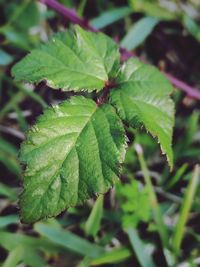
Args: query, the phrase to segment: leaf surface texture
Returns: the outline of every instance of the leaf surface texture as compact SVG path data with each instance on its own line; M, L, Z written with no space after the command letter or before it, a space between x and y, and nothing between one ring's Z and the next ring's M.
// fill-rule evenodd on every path
M76 91L85 90L91 91L96 90L100 90L104 87L105 83L109 78L113 78L116 74L117 70L119 67L119 53L117 45L112 39L101 33L93 33L85 31L78 26L75 26L73 30L60 33L56 35L47 43L34 50L12 68L12 73L16 80L22 80L30 82L39 82L45 79L49 86L56 89L60 88L63 90L72 90Z
M162 150L167 156L169 164L172 168L173 162L173 154L171 146L172 142L172 132L174 124L174 104L169 95L172 91L172 87L166 78L154 67L149 66L137 60L130 58L122 67L121 72L118 77L117 80L118 87L112 90L111 89L110 102L115 105L121 118L132 126L134 127L143 124L147 130L154 136L158 138Z
M54 216L71 206L74 206L97 194L104 193L112 186L118 177L120 168L120 163L124 160L126 139L123 126L113 107L106 103L99 108L94 101L81 97L73 97L68 101L66 101L59 105L54 106L46 110L42 116L40 116L37 122L29 131L27 135L27 140L22 144L20 157L21 161L25 163L26 167L24 175L24 192L22 193L20 202L22 219L26 222L33 222L42 218Z

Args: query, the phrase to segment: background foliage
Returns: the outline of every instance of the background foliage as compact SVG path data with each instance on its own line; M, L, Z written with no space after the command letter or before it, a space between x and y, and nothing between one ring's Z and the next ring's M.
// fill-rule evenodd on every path
M38 222L33 225L20 224L17 203L20 190L22 169L18 160L18 149L29 126L48 104L58 103L72 94L67 92L53 91L44 83L34 86L13 81L9 69L31 49L38 47L41 41L45 41L55 32L69 26L69 22L54 11L35 1L8 1L0 0L1 15L0 20L0 208L0 266L48 266L188 266L198 266L200 261L199 230L200 192L198 168L193 168L200 161L200 155L199 101L188 97L185 93L175 89L172 96L176 103L176 119L173 143L174 153L174 170L170 172L164 157L160 153L159 145L141 129L127 128L129 143L121 181L110 192L96 200L89 200L83 207L71 208L56 219ZM76 9L79 15L88 19L93 26L103 31L113 38L122 46L132 51L144 61L151 63L185 81L198 87L200 83L199 71L200 65L200 51L199 6L198 1L147 1L143 0L129 1L89 1L59 1L65 6Z

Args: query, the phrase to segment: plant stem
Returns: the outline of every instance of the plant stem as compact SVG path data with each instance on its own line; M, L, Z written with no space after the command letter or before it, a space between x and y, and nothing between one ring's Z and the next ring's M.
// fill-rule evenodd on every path
M165 73L166 76L171 83L176 87L180 89L186 93L189 97L200 100L200 90L196 89L198 88L193 88L193 87L187 84L173 76L171 74Z
M172 245L175 253L178 255L180 254L180 250L181 244L184 234L185 226L189 216L190 208L191 210L193 200L196 192L200 177L200 166L198 165L196 165L194 170L192 178L190 181L185 193L183 203L181 209L179 218L175 228L174 236L172 241Z
M64 17L68 19L73 23L78 24L82 27L88 30L95 32L99 31L98 30L91 26L88 22L88 21L83 19L79 17L75 11L65 7L65 6L61 4L55 0L37 0L39 1L63 16ZM190 97L195 99L200 100L200 90L197 89L178 79L170 74L166 73L164 73L170 82L177 88L183 91ZM132 52L127 50L123 48L120 48L121 55L123 61L135 55Z
M168 246L168 234L165 227L160 209L158 202L151 180L148 169L146 163L144 159L142 147L138 144L135 144L135 149L137 153L138 157L142 172L143 172L144 179L149 192L149 196L152 207L153 212L155 221L157 225L161 241L163 245L163 247L167 248Z
M42 3L46 5L50 8L54 10L58 13L62 15L64 17L70 20L72 23L77 24L84 28L94 32L98 31L90 25L89 24L87 21L78 16L75 10L72 10L59 3L58 1L54 0L38 0Z
M103 94L97 99L97 105L99 106L103 104L106 100L110 90L111 90L111 89L116 87L116 84L113 82L107 81L105 84L105 86L103 90Z

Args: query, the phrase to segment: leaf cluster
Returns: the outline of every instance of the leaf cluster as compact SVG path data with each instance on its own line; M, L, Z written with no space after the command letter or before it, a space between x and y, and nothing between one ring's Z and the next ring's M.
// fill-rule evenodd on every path
M26 166L24 174L24 191L21 196L20 204L23 221L30 223L40 219L56 215L67 208L84 202L88 198L105 192L113 185L120 175L120 165L124 159L127 140L123 123L135 127L142 124L153 136L158 138L162 151L166 154L171 169L173 164L173 155L171 146L172 140L172 131L174 123L174 105L169 96L172 91L172 87L167 80L156 68L148 66L136 59L132 58L120 66L119 49L112 39L101 33L90 33L76 26L72 30L57 34L47 43L34 50L12 68L12 73L17 81L38 82L44 80L54 89L77 92L84 91L94 92L101 95L101 100L98 105L92 100L82 96L75 96L61 104L48 108L28 132L26 141L22 144L20 158Z

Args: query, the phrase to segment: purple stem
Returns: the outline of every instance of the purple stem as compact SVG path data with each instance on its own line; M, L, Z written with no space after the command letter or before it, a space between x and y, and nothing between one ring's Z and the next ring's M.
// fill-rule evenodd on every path
M72 22L72 23L77 24L84 28L93 32L97 32L98 30L93 27L89 24L87 20L85 20L78 16L76 12L66 7L55 0L38 0L42 3L46 5L50 8L54 10L61 15ZM180 80L170 74L166 73L164 73L169 80L175 87L180 89L186 93L189 97L200 100L200 90L191 86ZM123 48L119 48L122 56L122 62L130 57L133 56L133 53Z
M191 86L180 80L168 73L165 73L165 74L168 79L175 87L180 89L186 93L189 97L200 100L200 90Z
M80 25L80 26L93 32L97 32L97 30L90 25L89 24L87 20L85 20L78 16L75 10L72 10L59 3L58 1L54 0L39 0L39 1L63 16L65 18L71 21L72 23Z
M103 93L97 100L97 105L99 106L103 104L106 100L108 96L109 91L113 88L116 88L117 85L113 82L107 81L105 84L103 91Z

